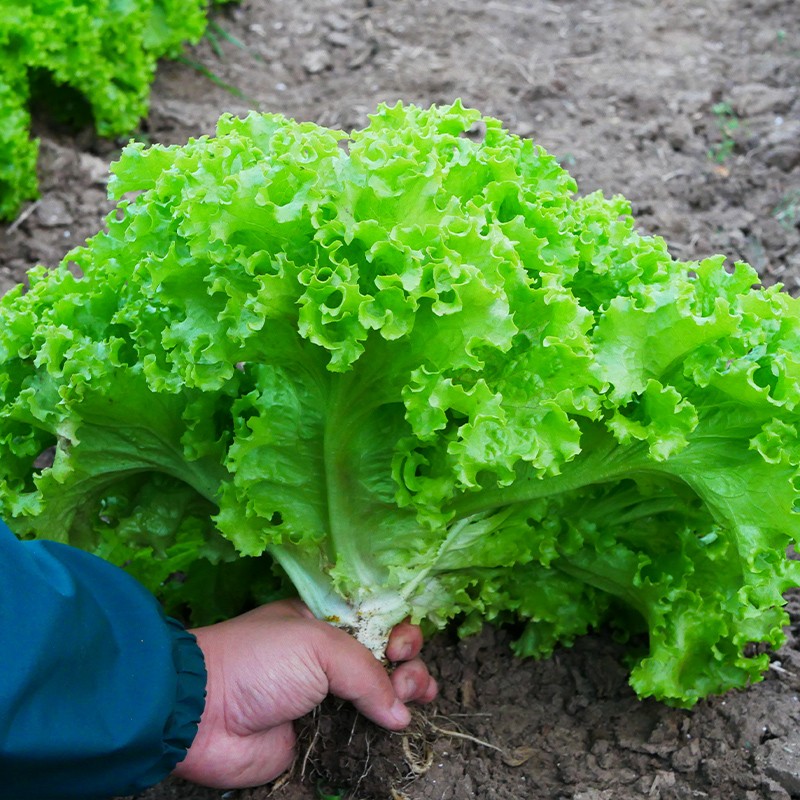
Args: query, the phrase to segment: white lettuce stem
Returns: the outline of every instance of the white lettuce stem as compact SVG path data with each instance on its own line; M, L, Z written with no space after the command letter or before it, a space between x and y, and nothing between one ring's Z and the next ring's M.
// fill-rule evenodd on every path
M408 615L409 609L407 601L398 593L391 590L377 593L366 598L355 611L356 619L355 624L350 631L359 642L369 649L378 660L386 662L386 651L391 630Z
M406 597L395 591L386 590L370 592L365 588L362 599L355 604L349 603L335 591L330 576L316 564L312 563L312 557L285 546L275 546L268 549L285 571L302 599L317 618L328 622L347 631L368 648L378 660L386 661L385 653L392 628L408 616L410 608ZM384 581L376 577L371 586L379 585Z
M412 609L426 611L423 596L433 581L443 558L473 538L487 535L505 520L513 510L503 509L495 514L482 514L454 523L427 567L418 571L412 580L397 589L386 589L386 576L382 570L379 575L360 557L357 564L347 562L348 570L361 576L360 591L350 602L341 597L334 588L332 578L320 565L319 557L304 553L291 546L275 546L270 548L271 553L284 569L303 600L315 616L348 631L381 661L386 661L386 649L392 628L410 615ZM358 557L357 553L349 553L348 558Z

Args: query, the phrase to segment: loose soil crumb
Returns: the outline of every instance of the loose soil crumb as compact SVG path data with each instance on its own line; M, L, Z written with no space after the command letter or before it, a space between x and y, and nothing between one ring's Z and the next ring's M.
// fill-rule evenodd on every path
M295 0L250 0L216 11L215 22L227 34L206 38L183 63L162 64L153 92L151 113L136 136L149 142L176 143L211 131L221 112L272 111L342 129L361 128L378 102L447 103L458 97L557 154L585 192L621 193L630 199L641 231L665 237L676 257L695 260L718 252L750 262L769 284L779 280L794 294L800 293L800 18L795 0ZM706 700L689 713L637 700L627 685L621 650L601 631L541 662L515 660L508 649L509 634L487 628L480 636L460 643L443 634L430 641L424 654L443 691L428 713L437 727L458 730L503 750L425 730L431 758L428 771L414 777L400 737L381 731L343 709L323 719L304 781L297 776L279 786L224 793L169 780L141 796L141 800L304 800L329 797L423 800L452 798L586 800L721 798L728 800L787 800L800 795L800 600L792 594L789 642L773 658L766 680L748 690ZM71 248L99 229L111 206L105 198L106 167L123 143L99 140L90 130L67 133L39 119L41 196L10 225L0 226L0 292L22 279L24 271L38 263L54 266ZM213 81L189 64L201 62Z

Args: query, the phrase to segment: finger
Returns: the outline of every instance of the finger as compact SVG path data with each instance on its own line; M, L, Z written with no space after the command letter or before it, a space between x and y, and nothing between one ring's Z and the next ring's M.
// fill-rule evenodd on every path
M438 696L438 682L431 676L429 676L428 686L422 697L420 697L416 702L425 703L430 703Z
M415 702L426 703L434 699L438 690L436 682L430 675L426 665L419 659L414 659L398 666L391 676L391 681L398 698L404 702Z
M330 692L340 698L350 701L362 714L383 727L393 730L400 730L410 722L410 712L397 696L392 682L383 666L370 651L345 632L325 624L319 630L315 649L318 662L327 676Z
M390 635L386 651L386 657L391 661L406 661L416 657L419 653L423 644L423 637L420 627L405 621L395 626Z

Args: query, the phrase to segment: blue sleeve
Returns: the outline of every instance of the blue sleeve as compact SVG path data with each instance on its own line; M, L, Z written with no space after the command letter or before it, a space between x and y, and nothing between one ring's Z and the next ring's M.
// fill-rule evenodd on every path
M204 703L205 675L202 654L193 637L176 622L165 617L155 599L142 586L123 571L94 556L65 545L45 541L21 542L0 522L0 797L4 800L88 800L135 793L164 779L183 757L194 736Z

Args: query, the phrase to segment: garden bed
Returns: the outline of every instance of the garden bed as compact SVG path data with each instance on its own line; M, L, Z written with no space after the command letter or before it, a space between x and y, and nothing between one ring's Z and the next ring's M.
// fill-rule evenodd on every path
M769 284L781 280L792 294L800 293L800 21L795 0L588 0L364 0L357 2L250 0L217 12L208 37L181 62L162 64L153 92L151 112L138 135L146 141L172 143L212 131L219 114L257 108L344 129L361 128L378 102L446 103L457 97L556 153L586 193L597 189L629 197L641 231L664 236L675 256L692 260L719 252L751 263ZM490 630L459 644L445 632L430 642L424 653L443 690L411 739L378 731L343 708L320 720L316 748L283 785L225 794L226 800L293 799L331 797L435 799L544 797L577 800L715 797L780 800L800 794L800 601L790 598L793 624L787 645L774 655L765 681L744 692L708 699L689 712L637 700L627 685L620 649L602 630L542 663L513 660L507 645L511 633ZM122 143L101 141L90 131L64 131L40 116L35 130L42 139L40 199L27 205L14 223L0 227L0 292L36 263L55 265L69 248L98 230L111 205L105 198L106 167ZM142 796L148 800L217 800L224 793L169 781Z

